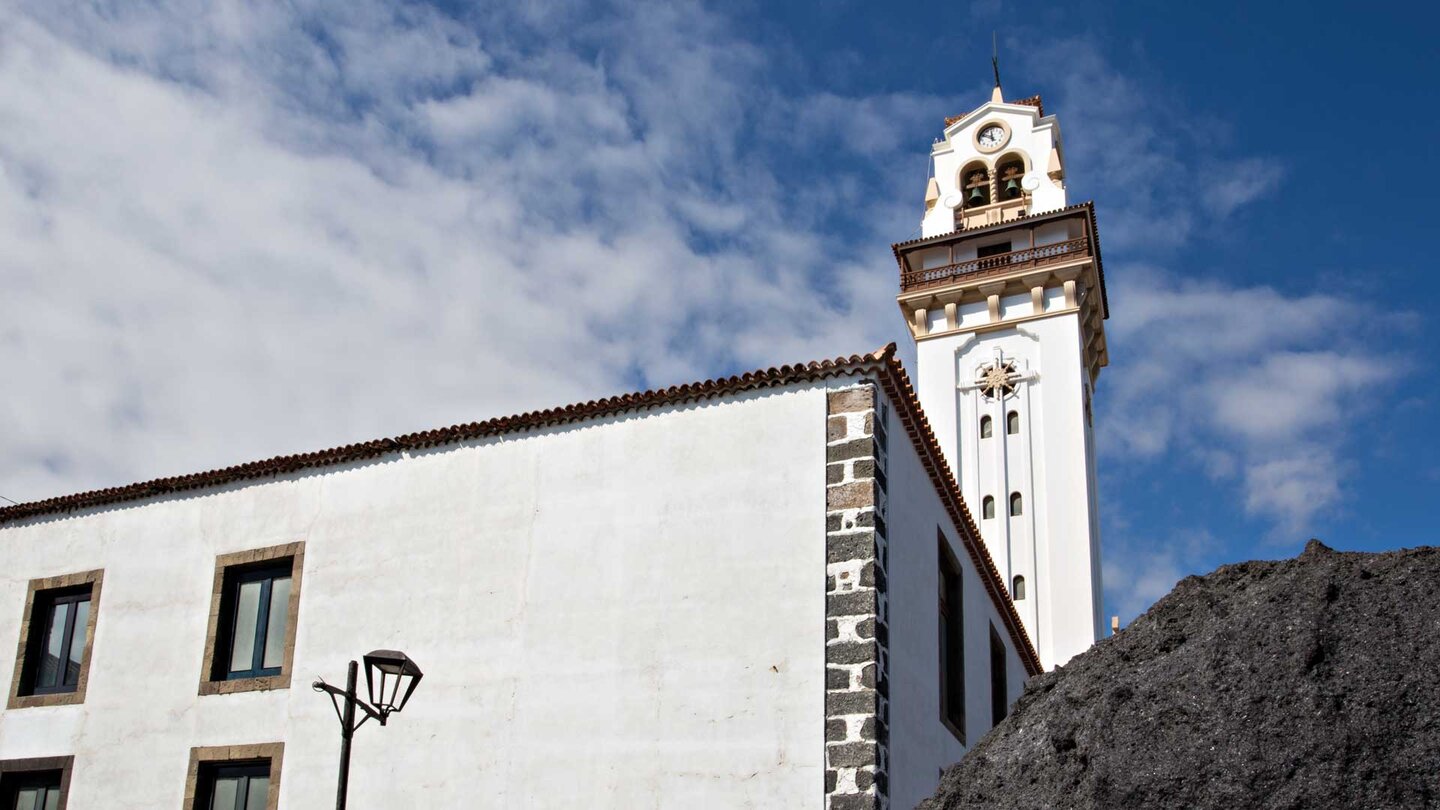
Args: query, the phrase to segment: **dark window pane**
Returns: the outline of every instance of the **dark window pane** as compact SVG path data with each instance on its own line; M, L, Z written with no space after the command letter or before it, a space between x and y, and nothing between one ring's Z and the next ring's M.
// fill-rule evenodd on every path
M15 810L37 810L40 806L39 802L45 791L41 788L23 788L18 791L15 806Z
M268 796L268 777L253 777L248 780L246 804L242 810L265 810Z
M80 667L82 662L87 639L87 629L90 607L89 598L74 603L74 615L71 622L69 651L64 683L69 686L78 684Z
M232 633L232 644L230 670L235 672L252 670L259 613L262 582L256 581L239 583L235 620Z
M240 777L220 777L215 780L212 795L210 810L239 810L237 803L242 786Z
M998 724L1004 719L1008 711L1006 650L1003 642L992 623L990 627L990 654L992 717L992 724Z
M66 602L54 605L48 625L36 681L37 688L47 688L59 685L62 668L64 634L72 605Z
M262 666L266 668L280 668L283 662L291 587L291 579L289 576L272 580L267 625L265 633L264 652Z

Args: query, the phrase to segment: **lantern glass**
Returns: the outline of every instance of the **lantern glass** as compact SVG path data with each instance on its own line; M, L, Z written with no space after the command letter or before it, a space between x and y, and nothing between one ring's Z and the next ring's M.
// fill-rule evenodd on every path
M371 704L382 716L401 711L423 676L419 667L402 652L390 650L376 650L364 656L367 684Z

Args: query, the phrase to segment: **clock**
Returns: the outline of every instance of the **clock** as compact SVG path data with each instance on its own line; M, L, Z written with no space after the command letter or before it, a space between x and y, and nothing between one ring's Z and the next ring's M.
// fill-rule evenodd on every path
M1010 136L1009 129L1003 123L993 122L984 125L977 130L975 138L976 146L983 152L993 152L1001 148L1007 143Z

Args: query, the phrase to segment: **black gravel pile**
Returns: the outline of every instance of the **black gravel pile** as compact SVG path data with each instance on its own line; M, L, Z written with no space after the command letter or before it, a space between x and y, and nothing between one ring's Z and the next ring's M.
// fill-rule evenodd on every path
M1040 808L1440 808L1440 548L1427 547L1381 554L1338 553L1313 540L1296 560L1229 565L1203 577L1189 577L1130 626L1059 669L1033 679L1009 716L946 774L936 795L919 806L925 810Z

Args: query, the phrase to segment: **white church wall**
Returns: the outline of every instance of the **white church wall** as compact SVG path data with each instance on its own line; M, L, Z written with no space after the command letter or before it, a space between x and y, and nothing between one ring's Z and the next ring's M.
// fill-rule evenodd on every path
M1020 696L1027 673L989 596L919 458L898 424L891 424L887 476L889 483L888 536L889 540L890 772L891 807L908 809L933 793L941 770L959 760L968 748L941 722L939 668L939 582L937 529L945 536L962 569L965 631L966 743L973 745L991 727L989 626L994 625L1007 645L1008 702Z
M87 693L81 705L0 712L0 759L74 754L70 807L143 808L180 807L191 746L285 742L281 807L324 807L333 802L339 730L328 700L308 688L313 676L342 681L346 661L376 647L402 648L427 672L411 704L384 729L370 723L357 733L350 791L369 806L622 807L821 807L824 772L825 394L820 388L768 392L438 449L287 477L0 527L0 649L15 650L28 579L100 568L105 572ZM197 697L216 554L298 541L306 544L291 688Z

